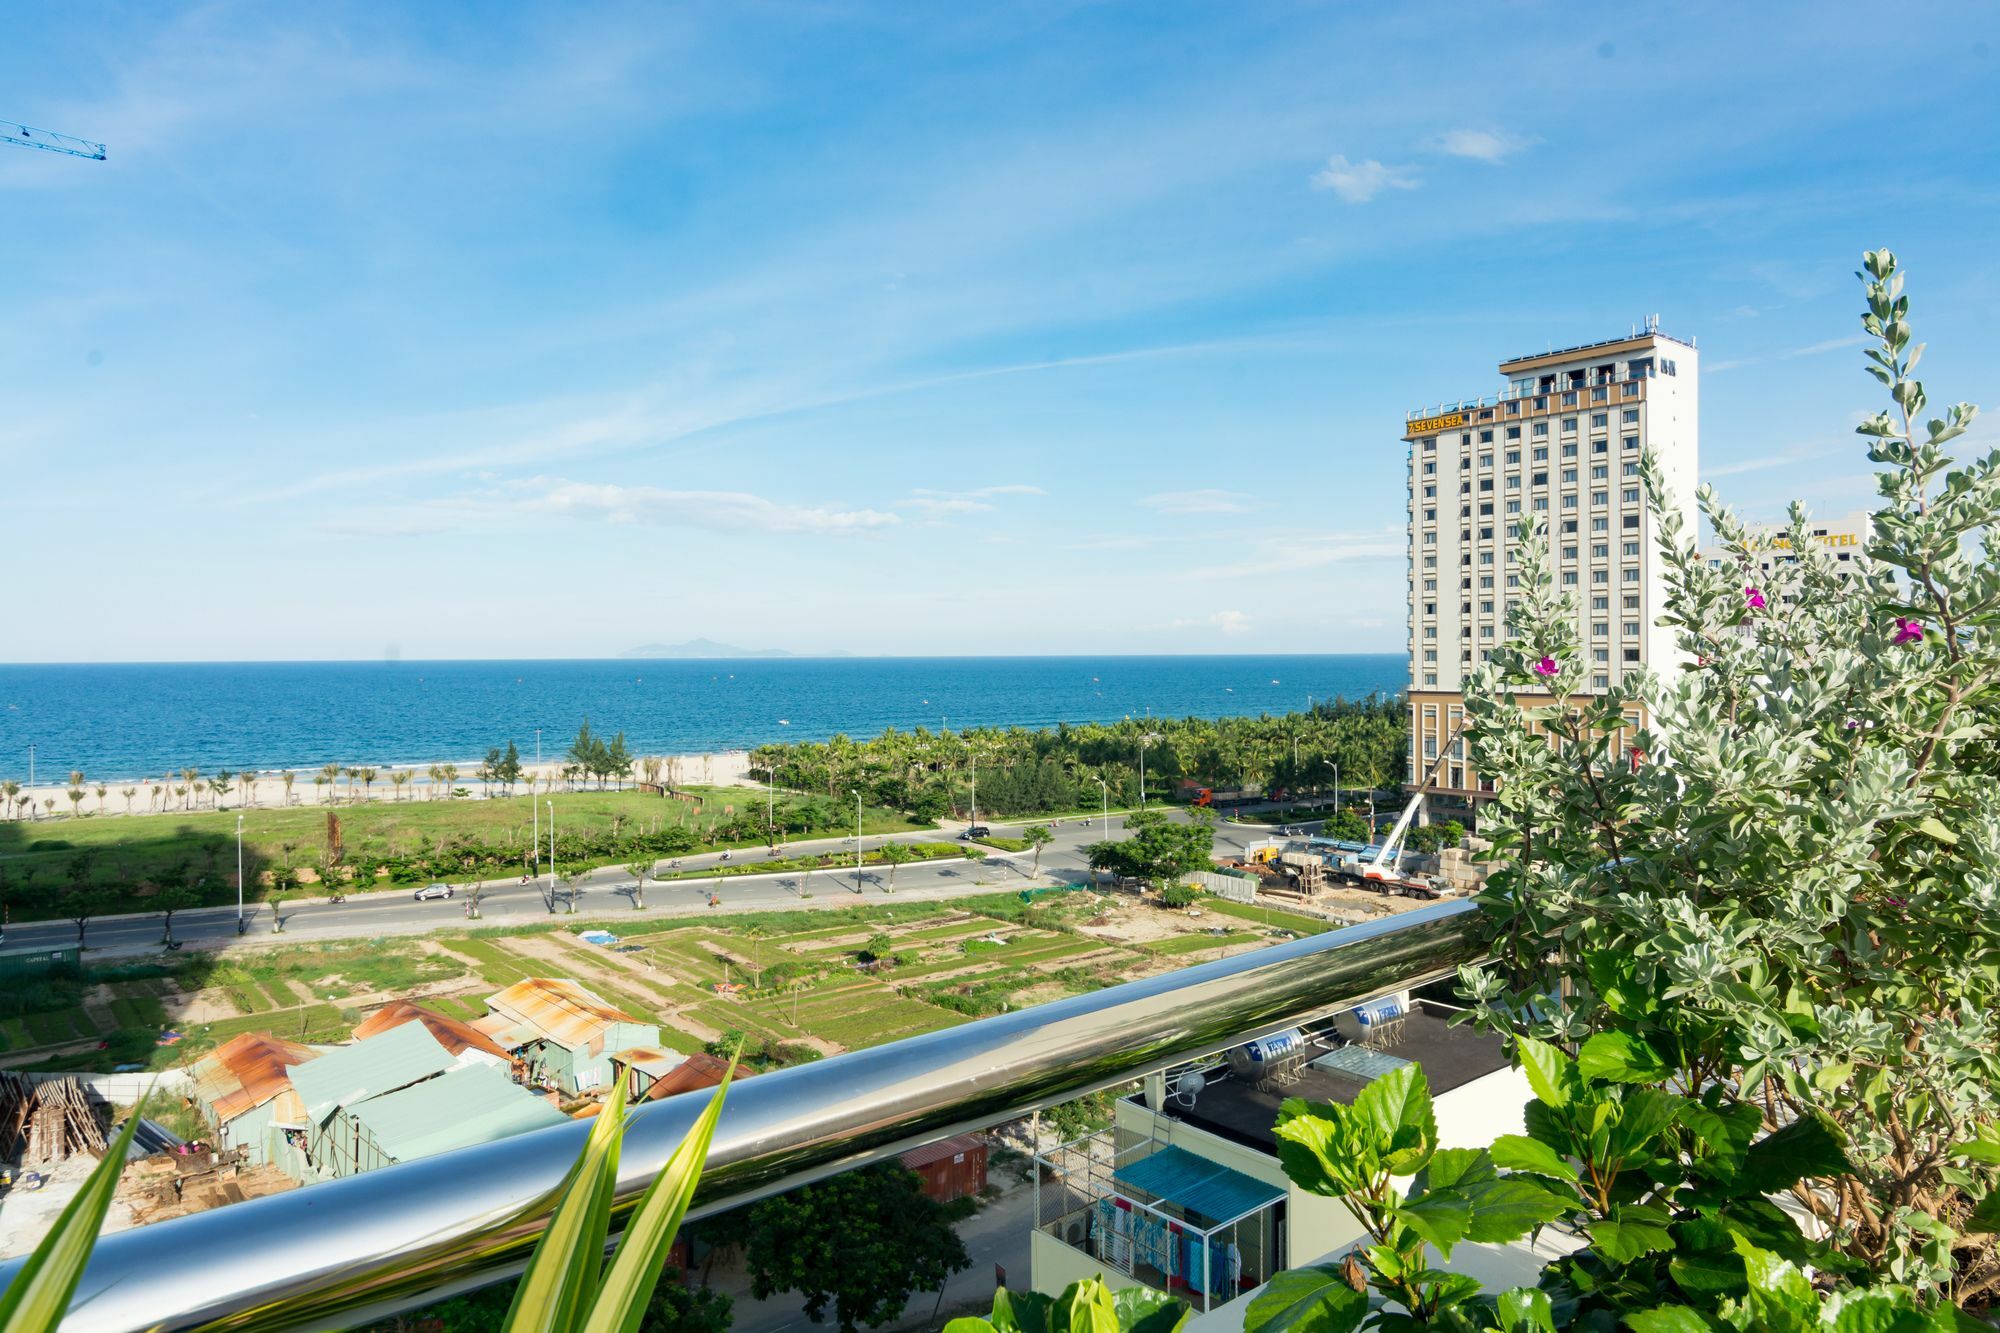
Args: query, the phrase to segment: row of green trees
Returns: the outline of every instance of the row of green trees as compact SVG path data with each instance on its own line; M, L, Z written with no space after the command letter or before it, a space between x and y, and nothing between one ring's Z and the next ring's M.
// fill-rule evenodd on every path
M1129 719L1113 724L1061 724L1051 729L975 728L956 732L891 729L868 741L838 735L827 741L765 745L751 752L752 772L785 788L840 796L858 790L875 803L928 819L972 812L975 793L978 813L1006 817L1086 810L1108 801L1121 807L1141 804L1141 772L1147 800L1164 799L1187 782L1216 789L1330 790L1336 781L1347 790L1394 785L1404 780L1407 750L1407 711L1400 697L1373 696L1360 700L1335 699L1299 713L1213 719Z

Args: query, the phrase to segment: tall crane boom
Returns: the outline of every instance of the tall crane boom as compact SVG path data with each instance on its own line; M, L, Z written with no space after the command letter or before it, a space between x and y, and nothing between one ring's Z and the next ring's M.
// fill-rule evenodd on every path
M0 120L0 142L101 161L106 160L107 152L104 144L25 125L18 122Z

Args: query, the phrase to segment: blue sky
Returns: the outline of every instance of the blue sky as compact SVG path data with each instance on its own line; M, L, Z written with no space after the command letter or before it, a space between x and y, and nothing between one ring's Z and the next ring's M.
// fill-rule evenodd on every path
M0 55L0 116L108 142L103 164L0 146L0 522L10 554L0 661L598 655L695 636L809 652L949 654L1401 650L1404 410L1497 388L1501 358L1622 333L1649 312L1703 347L1703 473L1757 517L1797 496L1830 513L1862 505L1872 486L1851 425L1877 402L1860 367L1854 266L1863 247L1891 244L1908 263L1933 398L1999 401L2000 21L1992 5L1536 5L1039 4L40 6L12 13Z

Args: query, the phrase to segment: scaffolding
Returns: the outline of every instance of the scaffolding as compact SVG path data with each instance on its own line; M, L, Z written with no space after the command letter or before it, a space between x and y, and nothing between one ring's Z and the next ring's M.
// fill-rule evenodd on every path
M1119 1145L1120 1131L1108 1130L1086 1135L1036 1157L1036 1228L1105 1267L1148 1287L1173 1295L1205 1313L1268 1281L1282 1266L1282 1207L1286 1191L1151 1136Z

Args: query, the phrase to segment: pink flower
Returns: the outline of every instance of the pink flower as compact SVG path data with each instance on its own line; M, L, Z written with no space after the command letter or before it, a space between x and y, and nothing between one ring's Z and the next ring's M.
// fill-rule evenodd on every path
M1899 645L1922 642L1926 631L1924 624L1920 621L1897 617L1895 621L1896 633L1892 640L1893 645Z
M1753 586L1749 586L1744 589L1745 600L1750 609L1757 610L1766 609L1766 598L1759 588Z
M1532 668L1535 673L1544 677L1552 677L1558 674L1559 666L1552 657L1544 655Z

